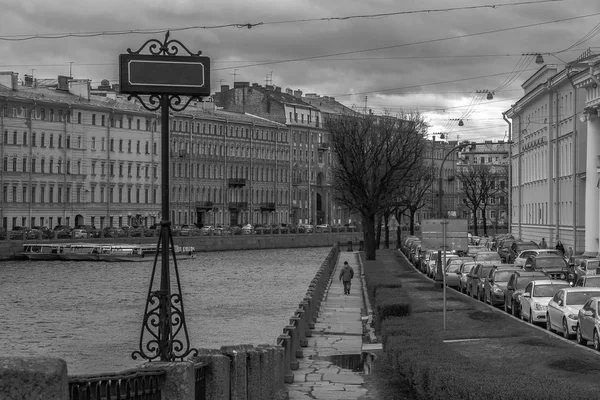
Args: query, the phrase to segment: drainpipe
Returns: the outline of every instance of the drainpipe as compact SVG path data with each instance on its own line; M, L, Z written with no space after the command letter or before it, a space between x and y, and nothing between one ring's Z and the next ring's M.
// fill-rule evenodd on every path
M508 158L509 159L508 166L508 191L509 195L507 196L508 206L508 211L507 215L508 219L507 225L509 233L512 229L512 132L511 128L512 128L511 122L507 119L506 115L503 111L502 115L504 120L508 125L508 146L509 144L508 153L509 151Z
M556 115L555 142L555 188L555 234L555 244L560 238L560 184L559 153L559 132L560 128L559 103L559 93L557 89L552 87L552 82L548 82L550 83L549 89L555 93L555 111Z
M37 104L36 100L33 101L33 107L30 111L28 118L28 122L29 150L29 159L30 163L29 168L29 191L28 212L29 226L35 225L31 223L32 219L32 204L33 200L31 195L32 191L33 183L33 174L31 161L33 158L33 147L31 142L33 127L32 129L33 121L33 116L35 112Z
M5 148L4 137L4 114L8 112L8 100L9 99L5 98L5 105L4 109L0 109L0 135L2 135L0 138L0 162L4 163L4 152ZM9 228L3 224L4 220L4 197L5 193L4 188L4 165L0 170L0 190L3 192L0 196L0 223L5 229ZM6 234L7 238L8 238L8 233Z
M523 218L522 205L522 137L523 133L522 122L522 115L519 115L519 130L518 153L518 180L517 184L519 189L518 198L518 236L519 240L522 240L522 216Z

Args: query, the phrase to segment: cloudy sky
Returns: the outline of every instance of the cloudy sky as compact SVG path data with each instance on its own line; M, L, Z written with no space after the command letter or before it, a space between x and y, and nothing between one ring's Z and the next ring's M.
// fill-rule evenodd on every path
M163 39L165 30L170 29L172 38L180 40L191 50L200 50L211 59L211 84L213 92L222 85L240 81L265 83L334 97L346 105L379 113L419 110L431 125L430 135L445 133L449 140L504 139L508 128L501 115L522 95L521 83L538 68L533 54L542 53L546 63L564 65L592 46L600 53L600 37L595 36L600 27L600 2L589 0L305 0L101 0L0 0L0 69L47 78L71 74L76 78L89 78L95 86L103 79L118 83L118 55L130 48L136 50L149 38ZM487 100L487 92L493 92L493 100ZM464 119L464 126L458 127L458 119Z

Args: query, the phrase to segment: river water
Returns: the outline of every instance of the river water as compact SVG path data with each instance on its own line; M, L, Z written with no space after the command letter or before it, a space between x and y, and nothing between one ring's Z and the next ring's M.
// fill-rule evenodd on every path
M0 262L0 356L47 356L63 358L67 363L69 374L87 374L103 372L115 372L138 365L142 361L131 359L131 352L139 349L139 341L144 309L153 262L121 263L45 261ZM186 319L191 345L196 348L218 348L224 345L274 343L307 292L308 286L329 251L329 247L314 248L232 251L199 253L196 258L178 261Z

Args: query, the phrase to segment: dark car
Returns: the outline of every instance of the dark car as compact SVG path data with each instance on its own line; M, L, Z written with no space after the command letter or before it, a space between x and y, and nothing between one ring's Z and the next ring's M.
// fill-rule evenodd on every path
M516 257L524 250L539 249L539 245L532 241L515 241L508 247L504 247L500 255L503 261L510 264L514 263Z
M513 272L521 270L521 267L510 264L504 264L500 265L494 265L494 266L485 280L484 285L484 302L488 303L493 306L500 306L504 304L504 298L508 282Z
M467 294L479 300L483 301L483 294L484 282L486 277L494 266L493 263L485 263L478 263L474 269L467 275Z
M540 254L540 255L528 257L523 267L526 271L541 271L546 273L553 279L559 279L566 280L567 278L569 266L565 259L561 255L551 254Z
M38 231L40 234L41 232L41 239L49 239L53 238L53 232L48 227L42 226L33 226L32 229Z
M522 270L520 271L514 271L511 275L507 284L505 294L504 310L508 313L512 313L513 316L520 317L520 306L521 300L520 298L524 290L529 283L530 282L537 279L548 279L548 273L537 271L528 271Z
M516 242L517 240L511 237L507 238L505 238L498 242L497 247L497 252L502 260L506 260L506 255L509 253L512 243Z

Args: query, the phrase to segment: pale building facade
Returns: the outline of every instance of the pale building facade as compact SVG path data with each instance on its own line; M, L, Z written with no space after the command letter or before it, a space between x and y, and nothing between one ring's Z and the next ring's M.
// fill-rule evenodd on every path
M590 227L588 196L597 193L596 164L598 152L587 158L590 165L586 166L586 149L590 124L582 123L580 118L586 102L585 90L578 89L573 80L575 70L567 68L560 69L554 65L545 65L523 83L524 95L504 115L512 120L510 126L512 135L510 174L512 194L511 199L511 232L518 238L539 242L543 237L553 247L559 239L566 248L573 247L575 252L597 251L597 227ZM595 250L586 237L595 230ZM597 198L594 208L598 209ZM590 180L590 172L595 177Z

